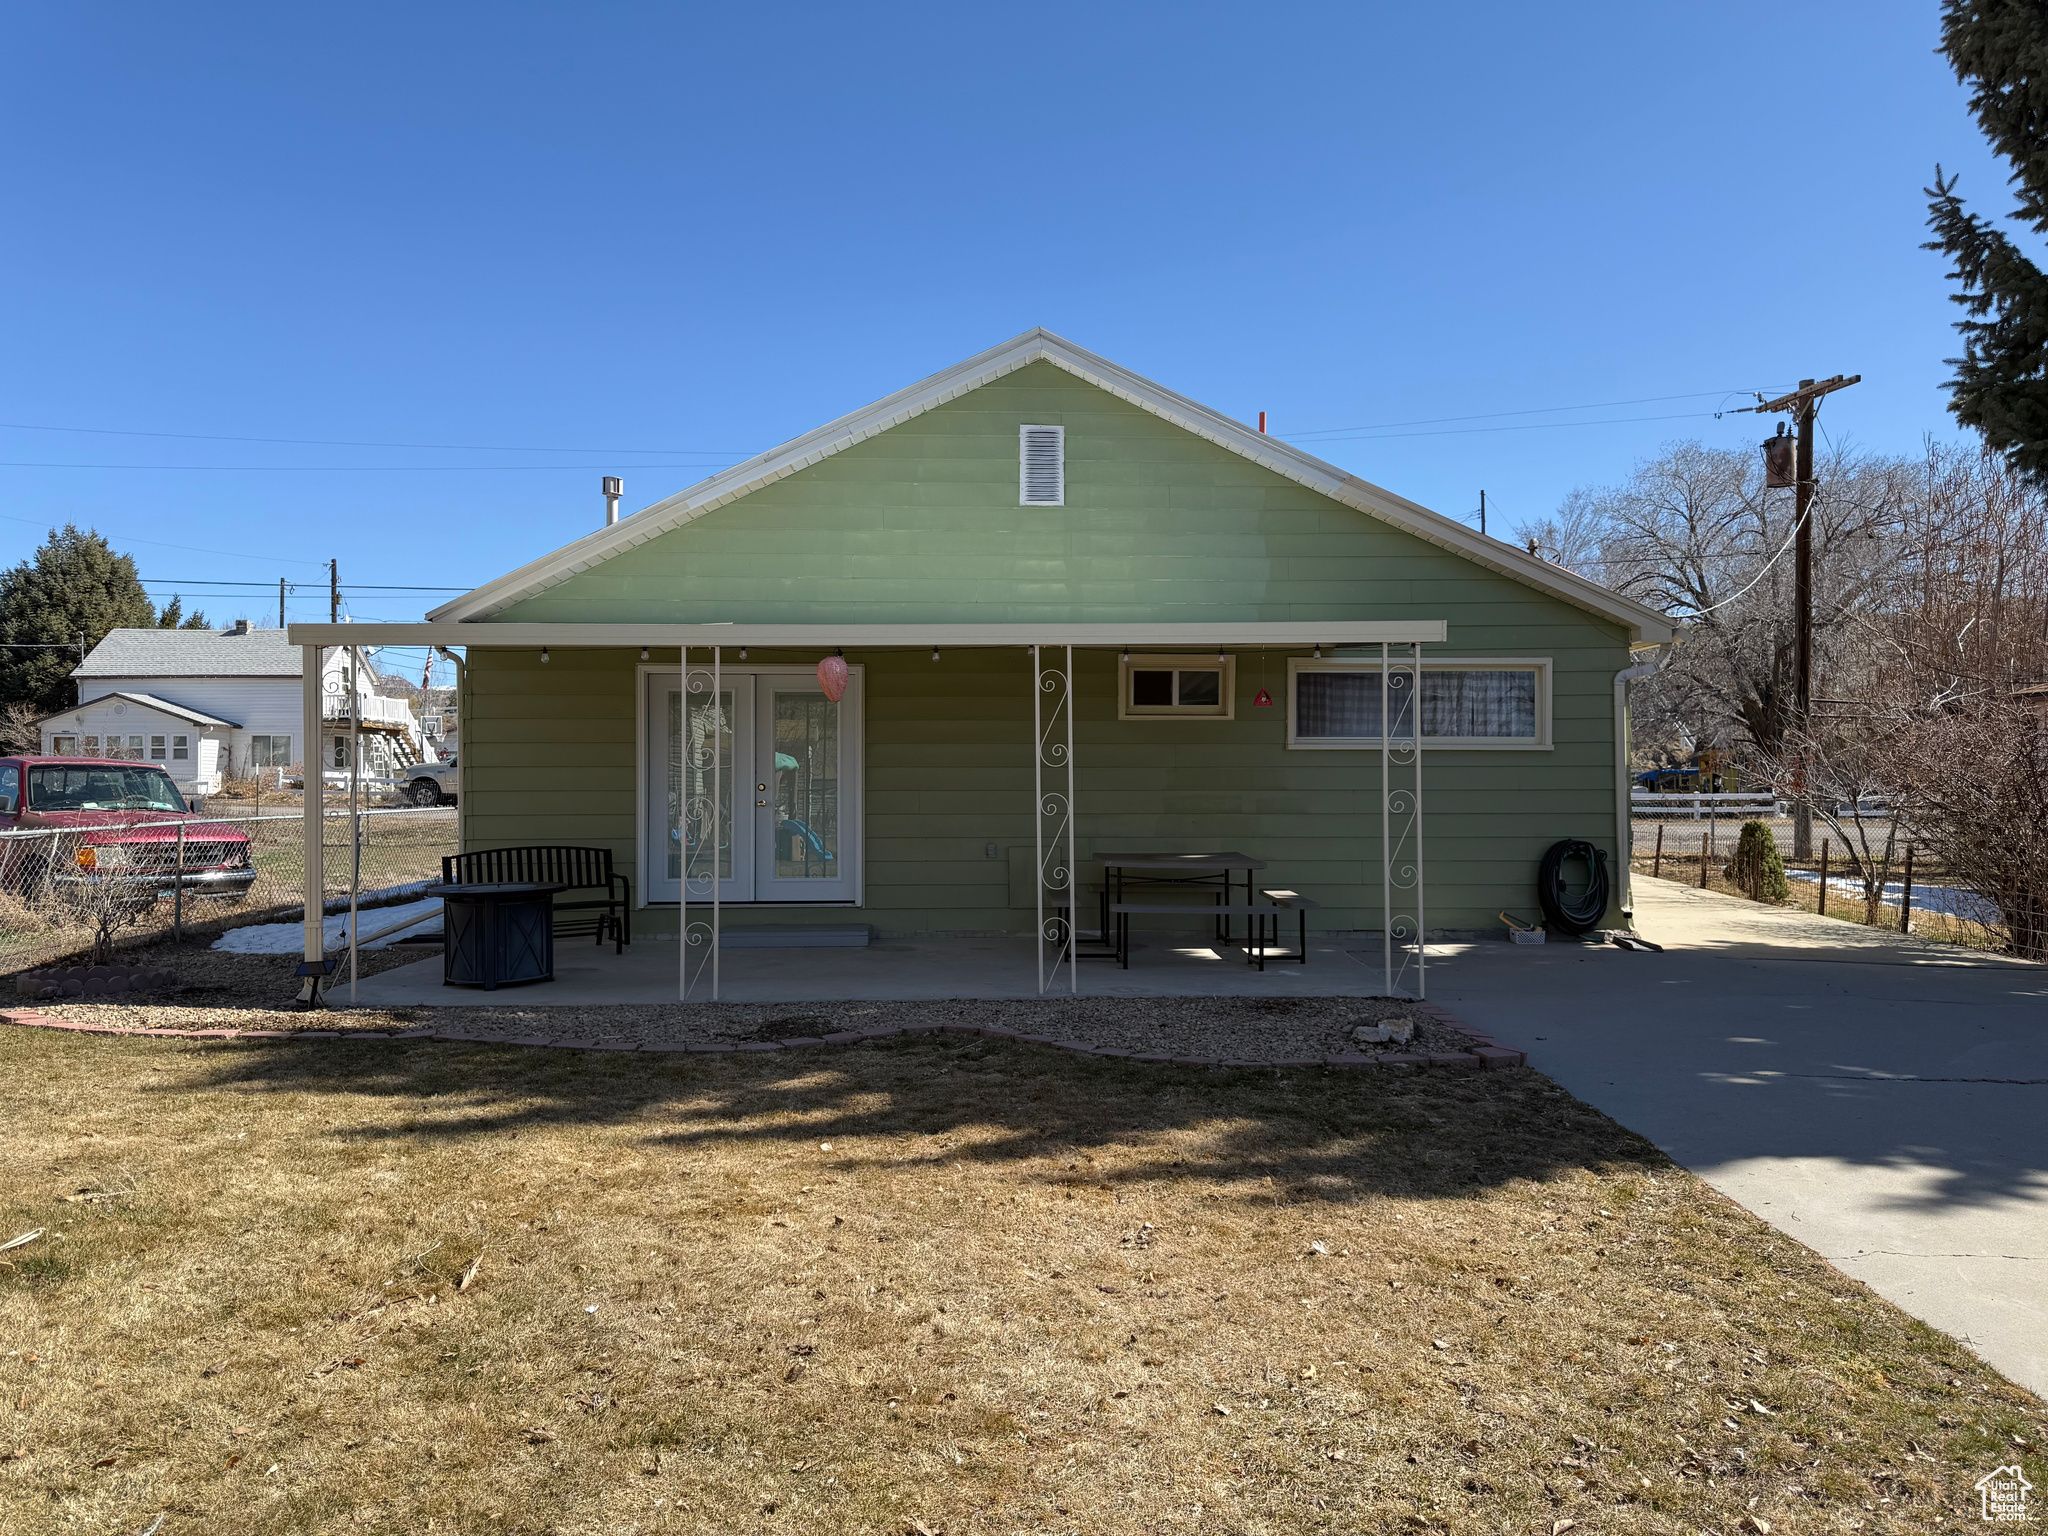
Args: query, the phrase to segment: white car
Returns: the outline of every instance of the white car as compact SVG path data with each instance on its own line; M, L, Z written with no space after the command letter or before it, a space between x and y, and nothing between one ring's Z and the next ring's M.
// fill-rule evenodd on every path
M457 758L451 757L441 762L412 764L394 776L394 783L402 797L415 806L426 807L456 803L458 785Z

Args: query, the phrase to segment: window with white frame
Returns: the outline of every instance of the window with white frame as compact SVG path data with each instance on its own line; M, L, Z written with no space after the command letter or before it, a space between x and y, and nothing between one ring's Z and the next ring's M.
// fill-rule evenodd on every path
M184 761L189 760L189 736L180 734L172 736L171 743L171 758L175 761Z
M1396 663L1383 681L1380 660L1292 659L1289 666L1289 746L1295 748L1378 748L1383 741L1382 715L1391 719L1391 741L1415 741L1419 714L1421 743L1426 746L1477 749L1546 749L1550 747L1550 660L1515 658L1425 660L1421 671L1419 712L1413 670Z
M1027 425L1020 426L1020 504L1028 506L1064 506L1064 427L1056 425Z
M66 735L58 735L53 737L52 748L53 755L74 755L77 751L77 737Z
M268 735L256 734L249 737L249 764L251 768L274 767L288 767L291 762L291 746L292 738L288 735Z
M1207 655L1123 655L1119 671L1119 719L1172 718L1234 718L1234 657L1214 653Z
M151 760L164 761L167 755L167 744L165 735L151 735L150 740L150 748L149 755Z

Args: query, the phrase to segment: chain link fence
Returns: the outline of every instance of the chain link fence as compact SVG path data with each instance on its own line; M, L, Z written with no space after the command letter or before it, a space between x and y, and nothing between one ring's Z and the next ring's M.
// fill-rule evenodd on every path
M1744 823L1758 820L1770 829L1787 873L1792 908L1973 948L2002 949L2007 941L1998 909L1950 871L1930 862L1890 821L1881 807L1864 807L1853 851L1869 848L1872 878L1883 876L1874 905L1846 842L1818 817L1813 818L1810 857L1796 857L1795 822L1788 805L1767 795L1637 795L1632 802L1632 871L1747 898L1751 893L1730 876L1728 867ZM1892 844L1888 868L1883 863L1887 840Z
M188 817L0 833L0 974L88 955L104 960L113 949L174 937L206 942L232 927L302 920L307 891L302 813L282 808L253 815ZM442 858L457 851L456 812L451 808L349 810L328 807L323 816L323 904L346 904L352 885L366 902L439 878Z

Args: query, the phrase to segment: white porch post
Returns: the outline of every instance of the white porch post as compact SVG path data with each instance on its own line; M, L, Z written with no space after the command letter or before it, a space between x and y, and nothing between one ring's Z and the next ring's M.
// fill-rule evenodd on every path
M303 960L316 965L324 959L323 924L324 902L324 801L319 748L322 724L322 672L324 653L320 646L302 646L302 762L304 782L302 825L303 839L303 877L305 898ZM317 974L306 976L298 1000L310 1004L318 1001L321 979Z
M686 1002L708 969L711 1001L719 1000L722 917L721 864L728 821L722 775L722 743L728 724L722 710L722 646L712 645L710 668L691 673L687 645L679 648L678 696L679 702L675 763L678 776L679 890L679 1000ZM693 859L709 859L708 872L695 877L708 882L709 923L692 924L689 914ZM690 726L691 694L709 689L703 717L708 727L708 746L698 747ZM693 775L702 775L709 792L692 794ZM693 970L690 960L692 949L706 948Z
M1410 644L1404 677L1398 683L1393 671L1391 643L1381 643L1381 775L1383 958L1385 994L1399 996L1412 983L1414 997L1420 1001L1426 994L1426 942L1422 812L1422 668L1420 643ZM1405 709L1408 731L1397 746L1396 728ZM1395 773L1403 771L1408 783L1397 788ZM1412 972L1406 944L1413 939Z
M1070 994L1078 994L1076 951L1079 891L1074 806L1074 745L1073 646L1064 646L1064 663L1048 668L1040 644L1031 646L1033 714L1035 938L1038 962L1038 988L1041 995L1057 985L1061 964L1065 964ZM1047 892L1064 900L1065 916L1046 917ZM1049 787L1047 769L1053 770Z

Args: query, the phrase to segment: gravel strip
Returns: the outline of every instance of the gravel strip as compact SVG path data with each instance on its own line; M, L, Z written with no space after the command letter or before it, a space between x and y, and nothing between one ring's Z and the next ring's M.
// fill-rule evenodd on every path
M996 1030L1030 1038L1145 1056L1255 1062L1446 1054L1470 1050L1471 1039L1408 1000L1381 998L1133 998L812 1003L349 1009L339 987L327 1009L312 1013L294 1007L290 966L276 957L165 948L152 949L149 960L175 968L180 983L161 997L111 1003L64 999L40 1005L66 1020L124 1029L392 1032L401 1030L484 1041L575 1042L622 1048L739 1048L944 1025ZM1391 1018L1412 1019L1415 1034L1408 1043L1359 1044L1352 1039L1353 1028ZM361 955L361 975L425 959L432 949L412 947Z

